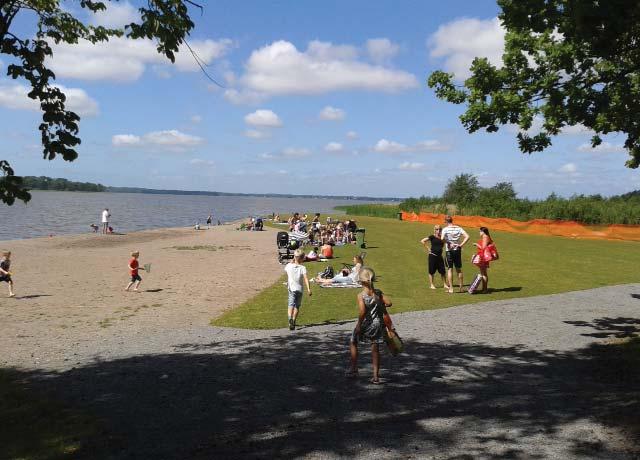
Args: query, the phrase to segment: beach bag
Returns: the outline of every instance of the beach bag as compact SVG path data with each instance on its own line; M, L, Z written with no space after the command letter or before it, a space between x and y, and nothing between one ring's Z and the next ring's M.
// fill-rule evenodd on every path
M404 349L404 345L402 340L398 333L393 325L390 315L385 311L383 318L384 326L385 324L384 339L388 348L392 355L395 356L402 352Z
M482 276L479 274L478 273L469 287L468 289L468 293L473 294L477 289L482 279Z
M483 255L485 260L488 261L492 261L497 260L499 259L499 255L497 249L497 248L494 243L490 243L484 250L484 254Z
M389 350L393 356L396 356L403 351L404 347L402 340L395 329L385 329L385 335L384 339L387 344Z
M334 277L334 268L331 266L327 266L324 270L324 271L319 274L320 278L325 279L330 279Z

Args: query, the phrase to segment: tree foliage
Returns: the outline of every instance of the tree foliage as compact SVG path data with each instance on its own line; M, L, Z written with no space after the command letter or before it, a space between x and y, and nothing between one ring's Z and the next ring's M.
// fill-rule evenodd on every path
M477 177L471 174L461 174L456 176L448 182L444 190L443 199L446 203L454 203L463 206L474 202L477 198L481 189Z
M172 63L175 59L175 54L194 26L189 14L189 6L199 6L190 1L170 0L147 0L146 6L139 8L140 20L118 29L87 25L62 6L60 0L0 0L0 53L8 56L11 63L7 67L7 75L13 79L24 79L31 89L27 96L39 102L43 121L39 124L44 159L52 160L58 156L69 162L77 158L77 147L81 141L79 137L79 116L66 108L66 97L61 89L53 85L56 76L47 66L45 60L53 55L51 45L60 43L77 44L81 39L95 44L108 41L112 37L127 37L131 39L149 39L155 41L157 51L167 57ZM17 177L7 161L1 160L0 165L0 199L10 206L17 198L27 202L30 197L21 179ZM36 30L32 36L17 36L11 25L19 15L36 15ZM83 10L94 12L105 11L110 1L80 0L76 2Z
M466 112L459 118L469 133L484 129L488 132L496 132L501 125L514 124L520 128L517 138L522 153L541 151L551 145L551 138L569 126L583 126L594 132L590 145L595 147L602 143L601 136L618 131L626 136L624 145L630 155L626 165L636 169L640 164L640 126L637 115L640 110L640 2L634 0L497 0L502 12L499 17L506 31L502 67L496 67L483 57L475 58L470 69L472 74L461 87L455 83L454 75L437 70L429 76L428 83L438 97L452 103L466 105ZM533 123L541 120L541 130L535 134L530 131Z

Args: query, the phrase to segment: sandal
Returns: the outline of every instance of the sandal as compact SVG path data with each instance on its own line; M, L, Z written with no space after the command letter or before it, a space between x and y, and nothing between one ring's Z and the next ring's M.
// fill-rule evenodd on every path
M377 385L381 384L381 382L379 378L372 378L370 381L371 384Z

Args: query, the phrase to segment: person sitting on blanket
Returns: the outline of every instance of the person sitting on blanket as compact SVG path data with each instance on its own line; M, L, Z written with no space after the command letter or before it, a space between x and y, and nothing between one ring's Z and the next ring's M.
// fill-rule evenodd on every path
M322 258L326 259L330 259L333 258L333 247L330 241L329 241L321 246L321 254Z
M361 269L363 265L363 260L361 256L357 255L353 259L354 266L350 270L346 268L342 269L340 273L330 279L325 279L318 277L316 278L316 282L320 284L358 284L358 276Z
M306 256L306 261L317 261L319 256L318 255L318 247L313 247L313 248Z

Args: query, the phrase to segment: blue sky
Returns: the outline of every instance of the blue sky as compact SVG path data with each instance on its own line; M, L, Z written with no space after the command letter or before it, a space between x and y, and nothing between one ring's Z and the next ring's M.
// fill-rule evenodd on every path
M431 70L444 69L463 79L473 56L483 55L499 65L503 32L497 20L498 6L489 0L435 2L415 1L222 1L204 3L204 15L193 10L196 27L189 42L209 64L208 71L223 87L212 85L185 51L172 66L155 53L153 43L119 39L97 47L88 45L55 47L50 64L57 76L57 83L67 89L70 106L82 115L80 157L72 163L41 159L38 126L40 115L25 95L24 82L0 78L0 132L4 141L4 155L20 175L47 175L110 185L243 192L306 193L403 197L440 194L449 178L462 172L476 174L483 186L509 180L521 196L541 198L553 191L560 194L587 193L616 194L640 188L638 172L624 168L623 136L610 136L596 152L586 145L591 134L577 128L556 138L552 147L543 153L525 156L518 151L514 128L506 127L496 134L467 134L457 119L462 109L437 100L424 82ZM106 14L92 16L79 12L88 22L110 25L122 24L135 18L136 2L115 2ZM15 23L25 37L32 33L28 16ZM76 12L76 2L63 2L66 8ZM0 55L3 69L10 61Z

